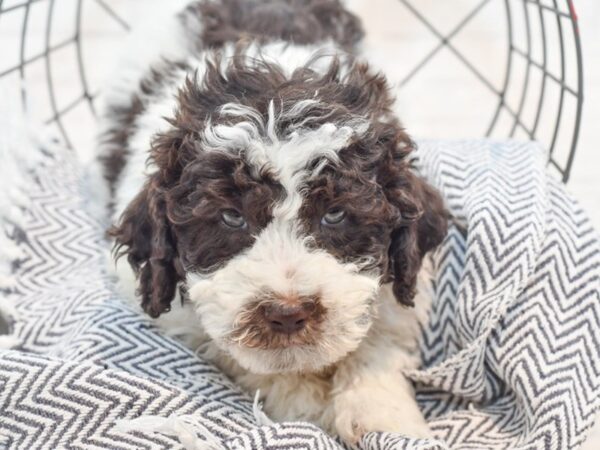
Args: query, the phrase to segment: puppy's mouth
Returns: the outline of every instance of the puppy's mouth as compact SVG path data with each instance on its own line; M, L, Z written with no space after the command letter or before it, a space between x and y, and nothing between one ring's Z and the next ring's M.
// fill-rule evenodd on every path
M327 313L318 296L301 296L294 294L283 296L272 294L268 294L246 306L237 316L232 330L226 339L233 344L247 348L267 350L278 350L296 347L315 346L318 342L322 335L322 327Z

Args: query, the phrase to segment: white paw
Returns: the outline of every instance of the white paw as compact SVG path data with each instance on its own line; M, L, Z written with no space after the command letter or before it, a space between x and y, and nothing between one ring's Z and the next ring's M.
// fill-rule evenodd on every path
M361 437L368 432L388 432L399 433L407 437L424 439L433 438L429 427L418 407L414 399L407 400L388 398L383 403L381 396L375 395L371 398L367 395L362 395L350 392L341 394L335 399L335 429L338 435L346 442L352 444L358 443Z

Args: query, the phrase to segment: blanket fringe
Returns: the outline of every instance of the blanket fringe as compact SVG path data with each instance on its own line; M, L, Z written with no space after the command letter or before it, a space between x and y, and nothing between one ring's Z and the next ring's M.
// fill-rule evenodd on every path
M254 397L253 406L253 414L255 418L258 425L261 426L267 426L275 424L264 412L262 409L262 403L259 402L260 394L260 390L257 390Z
M214 437L210 430L199 421L198 418L191 415L187 415L164 417L148 415L132 419L124 419L115 421L115 431L126 432L140 431L145 432L157 432L176 437L187 450L216 450L224 448L223 442ZM259 426L267 426L275 424L262 410L262 405L259 401L260 395L260 390L257 390L253 402L253 414ZM204 436L202 440L198 435Z
M164 417L147 415L134 419L126 419L115 421L115 431L128 432L136 431L157 432L176 437L187 450L218 450L224 448L223 442L214 437L211 432L192 415L187 415ZM204 439L198 438L198 432L202 435Z

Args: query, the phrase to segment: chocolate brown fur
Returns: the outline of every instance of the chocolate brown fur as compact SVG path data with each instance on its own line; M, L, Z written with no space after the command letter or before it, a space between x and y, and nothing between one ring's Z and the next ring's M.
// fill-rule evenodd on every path
M358 43L363 36L363 32L359 19L344 9L339 0L230 0L210 1L203 0L190 4L180 16L181 23L189 25L189 39L196 42L200 53L205 47L218 48L229 42L234 43L253 40L264 42L279 40L300 44L316 43L330 39L349 49ZM184 62L163 61L155 67L149 69L149 73L140 83L138 91L132 95L128 104L109 107L106 113L116 125L108 130L101 138L107 149L107 153L100 158L104 168L104 173L113 193L115 184L120 175L129 153L127 143L134 131L137 118L144 112L147 104L173 71L185 67ZM198 24L202 30L202 35L194 34Z
M126 163L129 153L128 144L134 133L137 126L136 122L139 117L146 109L149 103L153 100L170 76L177 70L190 68L183 62L162 61L157 66L150 68L148 74L141 80L137 92L131 95L128 104L109 105L104 115L111 118L113 125L100 136L100 141L105 147L105 153L98 158L103 166L105 178L108 182L111 192L114 196L115 185Z
M228 42L237 42L242 39L250 39L262 42L281 40L297 44L312 44L331 39L349 50L360 41L364 34L359 19L343 8L340 0L222 0L218 2L200 1L193 4L188 8L188 13L195 14L202 18L203 30L201 45L213 48L222 46Z
M361 36L360 24L334 0L214 0L193 3L185 12L171 16L167 23L178 32L158 45L159 52L186 63L161 62L145 75L136 69L117 81L109 135L114 154L106 160L116 182L115 208L123 214L111 231L118 256L126 256L138 280L133 280L128 266L117 264L117 271L127 292L135 282L143 309L154 318L170 310L179 288L183 304L155 324L222 369L251 394L261 389L266 413L275 420L309 420L355 445L366 431L395 431L421 439L431 435L404 372L416 368L419 327L431 299L428 268L421 270L422 259L444 239L448 215L439 194L419 177L411 163L414 145L392 111L392 99L386 80L348 52ZM137 89L124 87L131 79L144 79ZM134 57L133 69L144 67ZM140 52L141 59L157 58ZM129 104L123 92L132 92Z
M298 70L290 77L285 77L277 65L260 62L247 66L242 49L223 72L219 60L209 65L200 85L190 79L179 92L178 105L170 130L157 135L152 146L151 159L158 169L148 182L144 190L125 212L120 225L111 232L139 275L143 307L154 317L168 308L185 270L207 271L218 267L253 243L253 237L270 221L271 205L283 195L281 187L268 172L253 175L243 158L243 151L237 155L203 152L197 130L202 130L223 104L232 101L253 108L266 118L271 99L278 99L283 110L306 98L308 93L318 92L320 102L307 109L302 117L305 128L317 128L325 122L338 122L354 116L369 118L369 132L340 152L339 164L330 164L309 186L302 214L307 233L313 235L317 244L344 261L368 258L374 263L364 270L379 269L387 281L393 281L395 295L402 304L411 305L418 271L424 254L439 244L446 233L447 214L438 193L413 173L408 160L413 144L390 111L392 100L383 76L372 74L364 64L356 63L346 75L341 75L339 63L335 60L325 74L316 73L307 66ZM232 231L224 228L218 212L231 208L240 211L250 223L247 230ZM349 217L342 227L330 229L321 227L320 219L326 210L336 206L344 207ZM282 120L277 131L282 134L294 122Z

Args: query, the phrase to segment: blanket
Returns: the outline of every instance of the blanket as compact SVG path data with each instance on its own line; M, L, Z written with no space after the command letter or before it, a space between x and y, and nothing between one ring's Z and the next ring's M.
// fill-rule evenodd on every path
M436 296L428 323L423 330L421 347L423 368L407 373L416 385L418 400L437 440L412 440L394 433L369 433L359 442L362 449L534 449L569 449L582 444L600 402L600 251L598 236L576 201L546 171L546 154L537 144L512 141L421 141L417 155L420 171L442 192L454 219L448 235L437 254ZM161 334L146 317L120 297L107 267L106 225L92 211L94 193L75 155L49 139L34 137L21 126L1 130L0 151L0 312L5 330L0 339L0 445L12 449L104 448L117 449L339 449L345 445L309 423L274 423L261 411L260 405L211 365L174 340Z

